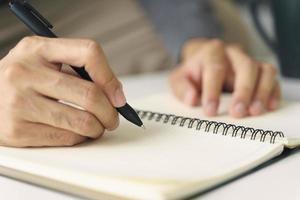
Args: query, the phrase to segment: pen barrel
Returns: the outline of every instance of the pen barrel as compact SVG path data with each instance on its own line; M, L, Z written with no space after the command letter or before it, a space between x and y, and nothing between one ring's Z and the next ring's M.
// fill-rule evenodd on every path
M57 37L48 27L31 12L26 8L19 3L17 2L12 3L12 2L9 4L10 8L10 9L20 20L32 30L36 35L41 36L54 38Z
M29 27L32 32L39 36L53 38L57 38L57 37L51 30L51 29L39 18L43 16L37 16L31 11L20 3L18 2L11 2L9 5L12 12L28 27ZM79 68L79 67L70 66L74 69L72 70L76 71L83 79L90 81L92 81L91 77L89 75L85 70L84 67Z

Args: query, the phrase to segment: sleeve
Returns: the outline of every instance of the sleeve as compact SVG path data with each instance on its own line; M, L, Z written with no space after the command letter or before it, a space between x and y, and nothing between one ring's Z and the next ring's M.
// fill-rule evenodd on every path
M171 54L174 58L178 56L180 52L180 49L184 42L189 39L195 37L204 37L209 38L220 37L222 32L221 28L218 23L214 14L210 0L140 0L140 3L152 21L158 33L164 41L166 47Z

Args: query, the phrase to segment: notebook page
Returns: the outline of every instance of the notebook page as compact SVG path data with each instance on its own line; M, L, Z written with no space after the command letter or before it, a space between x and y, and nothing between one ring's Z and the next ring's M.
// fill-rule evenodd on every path
M159 95L154 95L147 98L143 99L143 101L136 101L134 105L139 109L143 109L165 113L172 113L185 116L222 122L265 130L279 131L283 132L286 138L281 141L288 147L294 147L300 144L300 128L298 119L300 115L300 103L296 102L284 102L278 110L271 112L266 113L260 116L241 118L243 119L235 119L228 116L228 108L230 104L231 96L229 95L223 95L222 98L219 111L219 115L215 117L208 117L203 114L201 107L192 108L184 105L180 102L175 99L171 94L157 94Z
M240 173L257 165L281 153L283 147L279 144L271 144L244 140L228 137L222 137L189 129L164 125L150 121L145 121L146 131L121 120L120 128L112 133L106 134L102 139L69 148L50 148L30 149L0 148L0 166L3 166L38 175L64 183L98 191L107 191L120 193L124 195L149 195L157 194L164 196L177 193L180 187L180 195L201 190Z
M49 185L59 190L67 188L63 191L79 194L80 190L86 190L94 192L85 196L91 198L98 198L97 193L109 193L130 198L147 199L167 199L175 197L179 198L201 191L238 175L264 162L281 153L283 147L278 144L266 144L247 141L243 145L235 140L227 140L229 144L217 149L221 152L215 153L211 153L213 148L204 149L206 152L193 152L185 150L178 152L175 161L173 155L169 158L164 147L161 151L156 150L152 153L156 153L155 159L147 154L143 154L143 159L136 154L136 159L126 157L125 153L135 153L133 152L125 151L123 155L121 151L103 156L98 146L102 144L97 142L89 145L83 145L84 150L77 150L73 147L66 150L58 148L41 151L37 150L21 151L14 149L1 148L0 163L0 172L3 173L1 166L28 173L39 177L34 180L30 176L19 177L12 173L13 178L20 178L27 181L45 185L44 178L49 179ZM211 146L219 145L214 140L208 141L207 139L196 145L204 145L205 141L210 143ZM206 158L210 156L216 156L215 159ZM118 157L118 161L110 161L116 157ZM138 147L131 150L143 150ZM170 150L175 150L171 148L174 145L170 145ZM115 155L121 153L119 157ZM194 147L189 150L197 149ZM232 144L232 148L228 147Z
M6 153L13 157L15 156L38 163L60 168L71 169L101 175L139 179L139 178L153 180L194 180L205 179L223 172L225 168L232 168L239 163L244 163L251 159L251 155L255 154L262 148L269 145L254 141L246 142L235 138L214 136L200 131L196 132L190 129L160 126L156 126L149 122L144 123L148 127L146 131L141 130L132 126L122 123L120 130L105 136L101 139L96 141L87 143L71 148L18 149L8 148L1 148L2 155ZM198 169L202 169L197 174L193 173ZM270 150L273 148L271 144Z

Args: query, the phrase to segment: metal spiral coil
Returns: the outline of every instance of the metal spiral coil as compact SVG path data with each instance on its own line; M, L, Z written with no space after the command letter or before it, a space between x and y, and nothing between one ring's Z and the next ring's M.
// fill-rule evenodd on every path
M275 143L277 137L281 138L285 137L283 133L279 131L275 131L258 129L242 126L220 122L214 121L204 120L196 118L192 118L170 114L147 111L141 110L136 110L141 119L146 119L152 121L161 122L165 124L176 125L177 123L181 127L194 128L199 131L201 128L206 132L216 134L220 134L225 136L230 135L233 137L240 137L241 139L250 138L250 140L258 140L261 142L266 142L267 140L271 143Z

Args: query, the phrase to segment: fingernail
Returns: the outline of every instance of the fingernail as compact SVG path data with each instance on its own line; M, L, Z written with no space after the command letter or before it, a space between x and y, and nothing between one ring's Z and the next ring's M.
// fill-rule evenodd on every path
M215 116L217 113L217 102L213 101L210 101L206 103L205 102L204 107L205 113L209 116Z
M261 114L265 112L265 108L262 102L258 100L257 100L253 102L251 106L251 108L254 114Z
M185 104L190 105L190 106L193 105L194 101L194 92L192 90L188 90L185 95L184 100Z
M271 110L275 110L279 105L279 101L276 99L272 99L270 103L270 108Z
M125 105L126 103L126 99L123 91L122 88L118 88L115 93L115 105L113 106L117 107L121 107Z
M240 102L236 104L235 103L234 109L235 113L239 115L239 117L242 117L246 115L247 113L246 107L244 103Z

